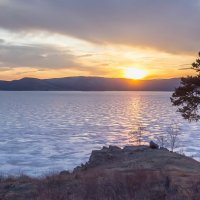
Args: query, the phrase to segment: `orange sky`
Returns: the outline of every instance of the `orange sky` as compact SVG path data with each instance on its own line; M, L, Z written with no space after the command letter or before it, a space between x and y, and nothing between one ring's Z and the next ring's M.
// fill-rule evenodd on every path
M172 0L167 1L149 0L127 0L119 3L113 0L102 1L92 0L87 0L84 4L81 0L73 1L72 0L64 1L60 0L56 1L49 0L44 2L38 1L32 1L28 3L22 0L4 0L0 2L0 80L8 80L19 79L25 77L48 78L74 76L94 76L132 78L137 77L145 79L155 79L179 77L195 73L190 68L197 55L199 44L200 29L195 22L199 21L200 15L200 1ZM185 13L189 14L185 21ZM15 16L13 19L9 16Z

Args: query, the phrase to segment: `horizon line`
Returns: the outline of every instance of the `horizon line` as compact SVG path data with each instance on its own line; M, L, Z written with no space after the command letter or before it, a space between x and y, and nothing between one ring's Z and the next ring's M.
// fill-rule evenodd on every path
M4 80L0 79L0 81L10 82L15 81L19 81L25 79L29 79L44 80L57 79L72 78L95 78L110 79L121 79L133 81L144 81L159 80L164 80L177 79L181 79L181 77L164 78L160 78L144 79L134 79L122 77L111 77L95 76L63 76L65 77L61 77L45 78L29 77L25 77L17 79L8 80Z

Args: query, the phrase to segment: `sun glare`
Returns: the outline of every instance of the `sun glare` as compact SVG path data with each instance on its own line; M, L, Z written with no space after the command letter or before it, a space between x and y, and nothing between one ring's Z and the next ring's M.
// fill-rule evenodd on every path
M135 79L140 79L144 78L147 74L147 72L143 70L136 68L129 68L125 70L124 73L126 78Z

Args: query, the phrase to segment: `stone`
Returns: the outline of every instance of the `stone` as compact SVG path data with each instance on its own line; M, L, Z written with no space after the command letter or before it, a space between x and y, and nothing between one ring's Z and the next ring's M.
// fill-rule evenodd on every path
M65 170L62 171L58 174L63 175L69 175L71 173L69 171Z
M121 151L121 148L117 146L114 146L110 145L109 148L110 151Z
M160 147L160 150L166 151L170 151L168 149L164 147Z
M102 150L103 150L107 151L108 149L108 147L104 146L103 146Z
M158 149L159 147L157 144L152 141L150 141L150 148L153 149Z
M142 146L125 146L123 149L123 151L129 153L133 153L137 151L143 151L149 148L146 146L140 145Z

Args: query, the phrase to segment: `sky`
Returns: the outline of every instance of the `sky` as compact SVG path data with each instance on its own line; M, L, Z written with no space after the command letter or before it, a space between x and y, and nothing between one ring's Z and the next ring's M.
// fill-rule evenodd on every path
M87 0L0 0L0 80L10 80L19 79L24 77L47 78L77 76L128 77L127 72L134 73L136 69L145 72L145 79L154 79L180 77L187 75L192 75L191 64L195 59L200 48L200 0Z

